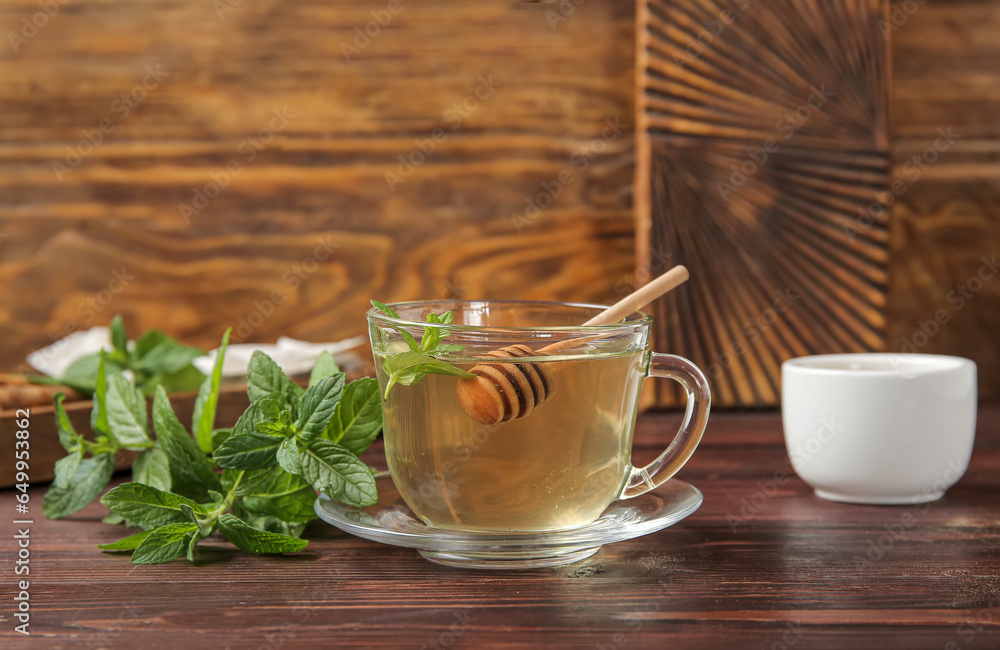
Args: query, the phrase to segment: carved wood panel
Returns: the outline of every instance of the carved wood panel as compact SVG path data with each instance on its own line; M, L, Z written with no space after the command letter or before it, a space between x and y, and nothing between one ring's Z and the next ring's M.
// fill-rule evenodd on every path
M678 262L690 267L693 280L656 306L658 347L688 356L709 373L717 406L770 406L778 403L781 361L802 354L882 350L886 341L886 299L889 255L886 211L868 208L890 180L888 122L889 44L877 26L889 8L886 0L774 0L766 3L743 0L642 0L638 6L637 51L638 114L636 198L639 254L651 276Z

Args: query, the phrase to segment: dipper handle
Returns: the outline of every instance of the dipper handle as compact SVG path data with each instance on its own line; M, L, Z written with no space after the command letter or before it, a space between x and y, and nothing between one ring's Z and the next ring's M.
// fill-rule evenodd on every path
M582 326L602 325L614 323L622 319L635 311L644 307L656 299L680 285L689 279L689 273L685 266L678 265L653 280L586 322Z
M457 387L458 399L468 415L483 424L491 425L526 416L532 412L554 393L552 373L545 362L516 362L507 359L547 355L601 336L598 334L556 342L536 351L523 344L508 346L486 354L498 361L478 364L469 370L477 376L460 380ZM615 323L686 281L690 275L684 266L676 266L586 322L583 326L605 325Z

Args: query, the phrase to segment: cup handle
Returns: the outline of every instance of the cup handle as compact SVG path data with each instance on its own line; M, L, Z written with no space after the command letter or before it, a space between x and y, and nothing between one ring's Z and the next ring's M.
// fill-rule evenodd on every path
M652 463L640 468L633 467L619 498L626 499L641 495L661 485L675 474L688 460L700 442L708 421L711 402L711 394L707 379L700 369L687 359L676 355L652 353L648 376L674 379L681 384L687 395L686 410L681 427L669 446Z

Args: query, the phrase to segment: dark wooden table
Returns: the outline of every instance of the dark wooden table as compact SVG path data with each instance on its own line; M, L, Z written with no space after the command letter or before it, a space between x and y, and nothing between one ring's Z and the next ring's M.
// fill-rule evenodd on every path
M818 500L792 473L786 460L778 414L714 414L702 446L680 476L705 492L702 509L677 526L643 538L608 546L587 561L559 568L514 572L465 571L433 565L411 551L352 538L318 522L307 533L313 543L297 557L250 556L220 544L203 550L198 567L182 561L156 566L131 566L126 556L101 553L94 545L116 539L121 531L100 523L104 508L95 504L69 521L45 521L38 514L44 487L30 491L35 517L30 533L30 638L13 633L15 541L5 533L1 648L288 648L358 646L389 648L507 647L624 648L933 648L951 650L1000 647L1000 407L982 408L975 451L967 475L940 501L927 506L891 507L845 505ZM675 428L675 415L643 415L637 435L637 458L648 457ZM4 490L0 497L6 530L15 516L15 491Z

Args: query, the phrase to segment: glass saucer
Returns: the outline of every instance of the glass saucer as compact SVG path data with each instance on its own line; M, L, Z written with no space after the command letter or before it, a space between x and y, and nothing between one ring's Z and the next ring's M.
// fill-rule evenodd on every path
M512 569L554 566L575 562L595 554L602 545L639 537L671 526L696 511L704 499L698 489L682 481L670 480L651 492L631 499L613 502L596 522L574 529L544 532L459 532L429 527L412 513L402 500L387 472L376 474L379 500L374 506L359 509L338 504L321 495L315 503L315 512L326 522L352 535L386 544L414 548L428 560L449 566L484 569Z

